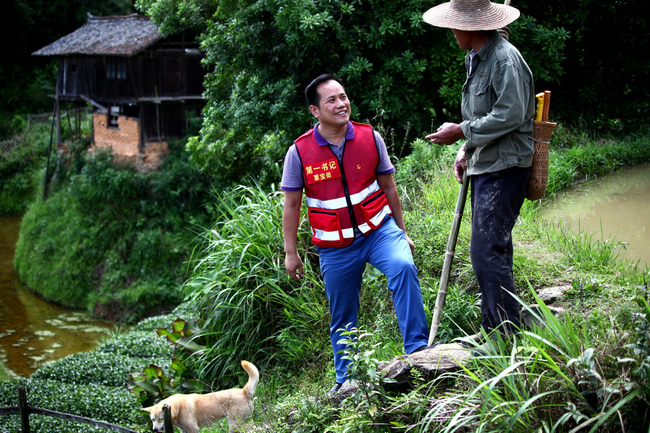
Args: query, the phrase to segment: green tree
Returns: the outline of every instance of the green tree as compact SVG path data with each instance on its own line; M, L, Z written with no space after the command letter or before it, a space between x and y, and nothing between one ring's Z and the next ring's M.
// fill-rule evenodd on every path
M202 169L236 182L249 173L263 184L279 179L279 165L289 143L313 124L313 119L306 109L302 90L310 80L321 73L330 72L342 77L352 101L355 119L369 122L381 130L399 155L404 152L401 144L430 130L432 123L458 117L460 88L464 79L462 54L450 32L430 26L422 21L422 13L433 5L426 0L397 0L388 2L376 0L273 0L221 1L210 9L205 1L140 0L136 7L152 16L153 21L170 31L202 27L201 42L209 72L205 80L207 101L201 133L187 144L193 159ZM539 26L533 18L526 18L512 40L538 48L538 64L542 64L547 80L557 81L561 75L562 47L567 35L562 29L549 30ZM207 15L205 21L187 12L200 10Z
M198 33L206 27L209 19L216 10L217 2L213 0L135 0L135 7L139 10L146 13L158 27L162 34L167 35L182 31L192 31Z
M538 21L550 27L561 26L571 35L564 49L565 59L563 63L564 73L561 83L542 81L539 85L548 87L553 92L552 109L562 123L577 124L607 131L647 124L650 107L650 62L646 54L650 49L650 39L646 36L650 30L646 2L631 0L602 1L598 0L577 0L536 2L529 0L512 0L512 5L520 8L524 14L535 17Z

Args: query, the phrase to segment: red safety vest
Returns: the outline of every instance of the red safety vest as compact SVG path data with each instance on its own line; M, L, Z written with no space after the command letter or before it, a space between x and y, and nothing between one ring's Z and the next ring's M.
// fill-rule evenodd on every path
M353 122L355 133L354 139L346 141L344 150L343 161L339 161L329 146L319 146L311 129L296 140L296 147L302 163L305 193L308 206L308 212L314 245L324 247L342 247L351 244L355 237L354 228L358 228L364 235L380 226L385 216L392 213L385 194L378 184L375 171L379 162L379 158L372 127L365 124Z

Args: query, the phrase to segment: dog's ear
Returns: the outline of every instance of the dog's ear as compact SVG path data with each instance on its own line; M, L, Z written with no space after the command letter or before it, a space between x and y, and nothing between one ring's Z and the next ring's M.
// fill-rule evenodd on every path
M146 408L142 408L142 410L147 412L150 413L151 413L151 412L153 408L154 407L148 407Z

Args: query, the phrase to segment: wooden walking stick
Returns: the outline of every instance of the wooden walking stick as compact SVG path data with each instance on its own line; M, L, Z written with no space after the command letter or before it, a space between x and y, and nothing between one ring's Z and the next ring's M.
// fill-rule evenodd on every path
M455 249L465 204L469 182L469 178L464 171L461 186L457 201L450 233L448 240L447 249L441 275L439 290L437 295L429 337L428 346L431 346L438 330L442 316L442 312L445 302L452 262L455 253Z

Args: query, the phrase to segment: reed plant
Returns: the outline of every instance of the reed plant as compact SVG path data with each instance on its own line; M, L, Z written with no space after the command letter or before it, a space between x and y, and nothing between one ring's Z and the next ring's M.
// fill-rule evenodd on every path
M327 347L328 316L322 283L315 269L315 251L308 245L310 236L303 223L299 236L299 250L307 252L304 261L306 269L304 277L298 282L291 282L285 271L281 221L282 209L282 195L277 192L266 192L259 186L240 186L233 190L218 194L215 199L219 214L218 221L205 235L193 262L193 275L185 285L184 291L187 301L198 315L199 335L208 348L197 361L202 377L219 383L230 381L233 375L241 377L240 359L247 359L261 366L295 362L316 356Z
M469 431L488 432L567 432L640 431L637 417L625 418L624 413L633 409L635 400L643 393L643 387L632 383L620 375L621 370L606 368L606 359L615 353L616 345L614 341L594 341L590 332L582 326L577 325L568 317L558 319L539 298L537 308L533 310L520 300L523 308L528 309L540 324L509 338L496 335L484 346L485 354L475 358L459 372L449 374L448 378L461 386L454 392L432 398L432 408L423 419L419 431L459 432Z

